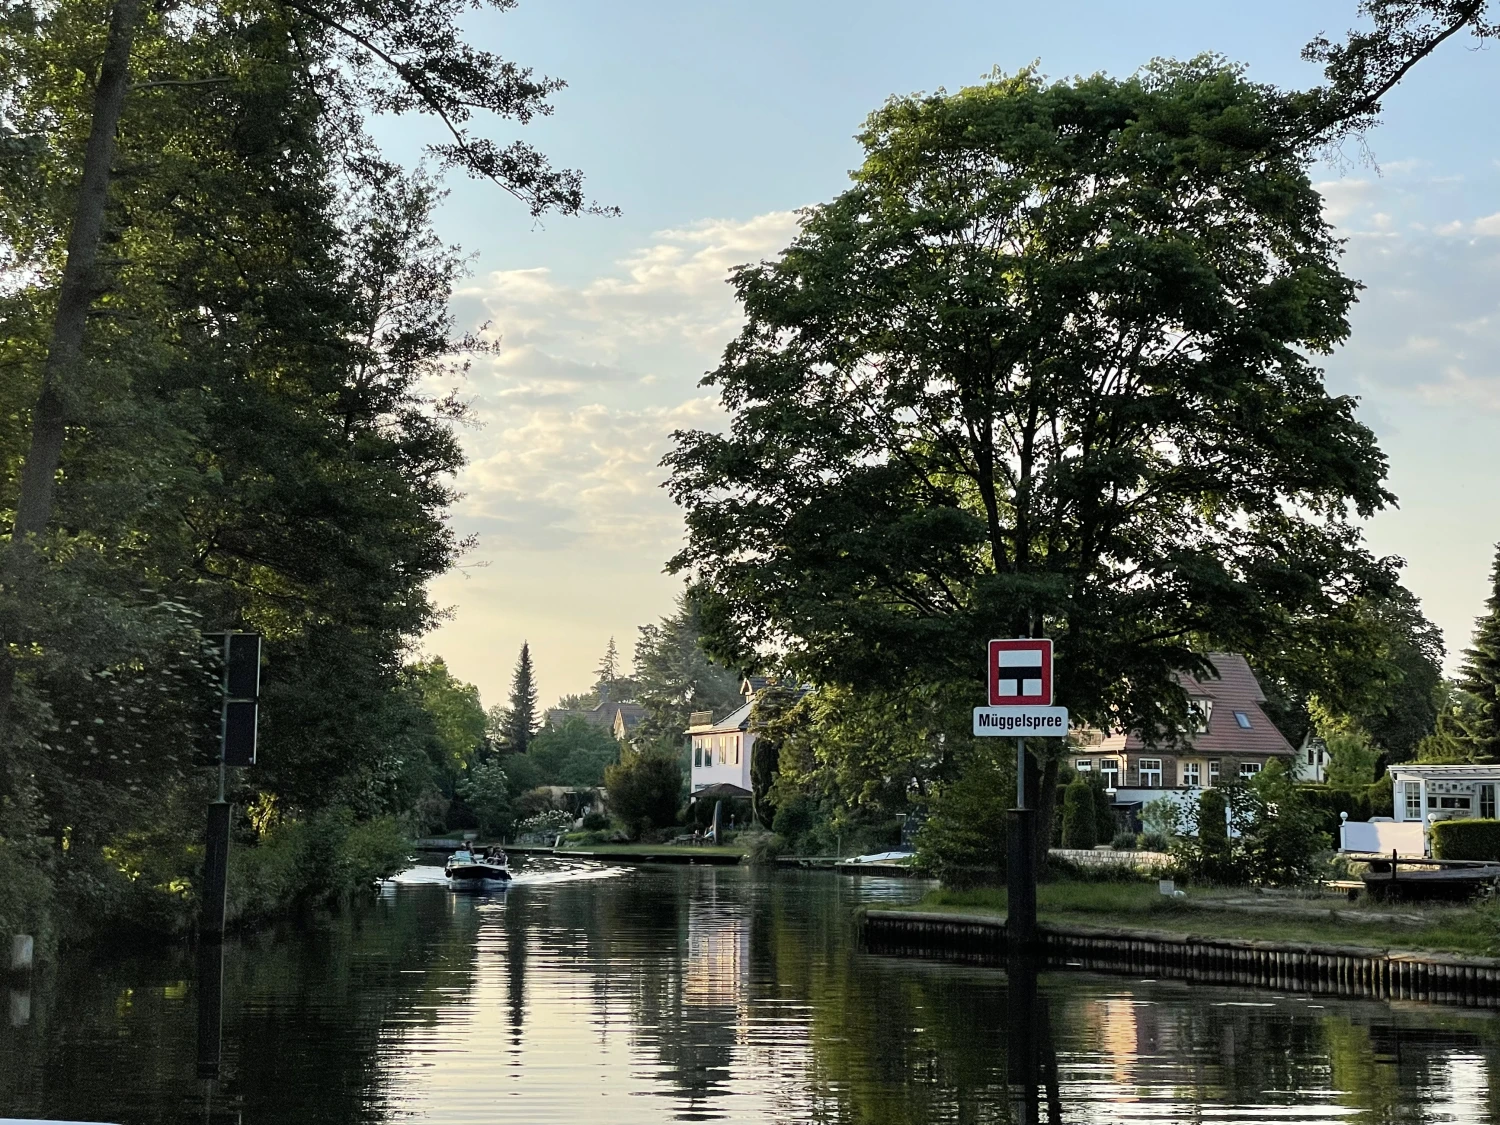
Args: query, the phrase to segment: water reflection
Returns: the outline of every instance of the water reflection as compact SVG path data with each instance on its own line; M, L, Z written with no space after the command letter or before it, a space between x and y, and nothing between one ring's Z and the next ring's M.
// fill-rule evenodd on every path
M916 897L923 888L908 882L710 868L621 870L537 865L507 893L455 896L420 871L360 916L223 946L222 957L163 950L70 963L31 982L25 1019L0 1023L0 1115L152 1122L315 1123L718 1120L913 1125L926 1122L1313 1121L1498 1123L1495 1075L1500 1033L1486 1014L1085 975L907 961L863 954L854 943L850 916L860 902Z

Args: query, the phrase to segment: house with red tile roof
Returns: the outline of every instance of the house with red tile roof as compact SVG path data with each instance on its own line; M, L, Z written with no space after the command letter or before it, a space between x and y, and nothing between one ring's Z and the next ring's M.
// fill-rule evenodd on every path
M1107 788L1116 791L1116 805L1138 805L1169 793L1184 795L1232 777L1249 778L1275 758L1292 767L1296 752L1262 709L1267 699L1244 656L1234 653L1211 653L1206 656L1218 676L1178 676L1196 720L1191 729L1151 746L1136 732L1107 732L1075 728L1068 751L1070 761L1079 772L1102 774Z

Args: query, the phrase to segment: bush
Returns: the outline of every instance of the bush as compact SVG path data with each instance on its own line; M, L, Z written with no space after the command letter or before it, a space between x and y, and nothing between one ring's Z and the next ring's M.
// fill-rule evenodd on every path
M1192 819L1193 835L1179 837L1171 846L1172 853L1183 873L1189 877L1218 883L1231 882L1236 876L1227 825L1228 805L1224 794L1218 787L1201 791Z
M916 836L916 864L952 887L1002 884L1005 878L1008 828L1007 810L1015 792L1014 769L977 751L957 779L938 790L932 801L930 814Z
M587 832L603 832L609 829L611 824L610 818L604 814L596 812L590 812L583 817L581 827Z
M631 838L638 838L647 832L676 824L682 788L681 768L676 755L650 749L627 755L626 759L604 771L611 811L624 825Z
M1318 854L1329 847L1329 836L1319 829L1320 814L1303 799L1286 768L1280 762L1272 760L1243 791L1245 798L1243 810L1235 810L1248 877L1256 883L1274 886L1299 885L1309 882L1315 877Z
M1500 861L1500 820L1486 819L1451 819L1436 822L1432 826L1433 851L1435 858L1457 860L1483 860Z
M483 835L491 837L502 835L508 830L513 819L513 813L506 771L496 763L476 760L468 769L466 775L456 784L457 792L474 812L479 830Z
M1136 834L1123 830L1114 834L1110 846L1116 850L1132 850L1136 849L1137 839Z
M1140 834L1136 841L1138 847L1143 850L1155 852L1167 852L1170 847L1172 838L1163 833L1155 831L1148 831Z
M1095 832L1096 841L1100 842L1112 839L1120 828L1113 806L1113 800L1105 788L1102 775L1093 774L1088 780L1094 798L1096 827Z
M1094 794L1089 783L1080 776L1064 788L1061 843L1064 848L1087 849L1094 847L1097 838Z

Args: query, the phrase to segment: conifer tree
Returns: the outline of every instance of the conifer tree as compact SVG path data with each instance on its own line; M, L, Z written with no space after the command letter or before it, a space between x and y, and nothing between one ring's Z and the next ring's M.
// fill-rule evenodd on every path
M602 684L609 684L620 677L618 648L612 635L608 642L607 648L596 671L598 682Z
M512 753L526 753L537 728L536 716L537 694L528 643L523 642L513 676L511 692L503 726L503 749Z
M1458 683L1459 688L1478 702L1476 720L1469 727L1472 757L1476 760L1500 761L1500 547L1492 570L1492 594L1486 601L1487 612L1477 619L1472 647L1465 651L1465 660Z

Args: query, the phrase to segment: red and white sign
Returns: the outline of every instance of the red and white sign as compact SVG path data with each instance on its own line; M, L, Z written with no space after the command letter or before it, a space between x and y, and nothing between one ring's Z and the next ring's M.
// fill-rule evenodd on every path
M988 648L988 686L990 707L1014 706L1050 707L1053 701L1052 644L1051 639L1024 638L990 640Z

